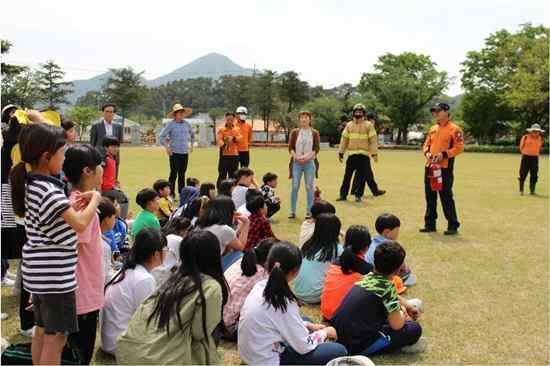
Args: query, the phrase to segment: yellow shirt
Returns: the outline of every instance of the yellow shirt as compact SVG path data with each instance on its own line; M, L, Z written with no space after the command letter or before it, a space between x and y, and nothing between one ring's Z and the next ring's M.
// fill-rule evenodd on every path
M168 198L164 197L160 197L159 200L159 209L157 212L157 218L162 219L166 219L170 217L170 216L174 210L174 206L172 202Z

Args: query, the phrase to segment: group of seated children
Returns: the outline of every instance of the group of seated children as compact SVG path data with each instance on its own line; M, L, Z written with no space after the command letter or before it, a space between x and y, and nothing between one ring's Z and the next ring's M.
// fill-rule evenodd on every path
M133 244L124 255L118 254L124 245L125 227L117 199L110 195L103 197L98 193L104 178L103 157L91 145L74 145L65 150L65 137L52 126L32 125L22 131L20 139L23 160L32 167L29 175L23 163L12 170L14 212L25 218L28 241L23 251L24 288L33 293L32 300L37 324L32 351L34 364L59 363L67 335L82 364L89 364L93 358L98 322L101 322L101 350L116 356L118 362L133 364L210 364L219 362L217 348L221 338L237 341L241 360L250 364L324 364L342 355L370 355L399 349L415 344L421 337L421 327L416 321L420 313L420 302L407 300L399 295L414 278L410 269L404 265L405 251L397 241L400 223L395 215L383 214L376 221L377 237L371 239L366 226L353 225L347 230L343 247L340 242L341 223L332 204L318 199L312 207L312 217L302 225L301 246L276 239L270 225L268 203L279 203L271 190L276 187L276 175L269 173L264 178L264 190L253 187L253 170L240 169L238 184L222 181L217 197L212 184L195 181L180 196L182 210L176 216L169 186L160 181L138 192L136 202L142 209L133 222L131 229ZM321 304L322 325L301 317L299 307L302 303ZM62 170L73 188L68 197L58 176ZM159 214L167 221L161 226Z

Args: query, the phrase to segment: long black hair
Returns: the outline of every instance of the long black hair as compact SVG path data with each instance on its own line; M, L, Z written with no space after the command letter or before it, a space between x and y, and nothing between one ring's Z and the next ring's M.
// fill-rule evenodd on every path
M280 242L274 238L267 238L260 241L256 247L252 248L245 252L242 259L241 264L242 275L247 277L251 277L257 273L257 265L264 266L268 256L270 250L274 244Z
M26 125L22 130L19 137L19 145L22 161L12 168L10 175L12 202L14 211L18 216L23 217L25 213L25 194L27 175L25 163L27 163L34 167L38 164L43 154L46 153L53 155L60 149L64 147L66 143L64 131L60 128L41 123Z
M288 284L286 276L291 272L299 270L302 262L302 257L299 248L290 242L283 241L273 245L268 255L267 264L267 269L269 273L269 277L264 290L263 295L265 302L276 310L281 310L283 313L286 312L288 303L298 300Z
M63 171L69 182L74 185L78 184L83 173L83 169L86 167L93 171L103 162L99 151L89 144L78 144L70 146L65 153L65 160L63 166Z
M215 183L207 182L205 182L200 185L199 192L200 196L205 196L209 198L211 198L210 194L210 190L215 190L216 188L217 187L213 184Z
M224 196L231 197L232 193L231 191L234 186L235 188L236 183L235 180L231 179L226 179L221 182L217 192L218 196Z
M196 217L199 217L200 212L201 208L206 205L204 201L208 201L208 197L201 196L194 198L185 208L182 215L182 216L191 220Z
M335 214L331 213L323 213L316 218L314 231L312 237L303 244L302 253L305 258L322 262L332 261L338 257L338 242L341 226L341 222ZM318 258L316 257L319 252Z
M180 235L180 232L184 230L189 230L191 227L191 223L190 219L185 217L179 216L180 217L175 217L168 221L165 226L161 230L163 235L166 236L173 234Z
M235 205L232 199L228 197L224 196L218 196L207 203L204 211L198 221L198 226L202 228L208 227L212 225L226 225L231 226L233 223L233 217L236 210Z
M188 234L183 240L180 247L180 257L182 264L174 274L165 282L154 296L156 297L153 311L147 320L147 324L154 321L159 331L164 329L168 334L170 330L170 321L173 315L176 315L179 328L182 331L192 324L183 322L179 314L182 304L187 296L198 290L202 312L202 322L205 338L209 337L206 326L206 302L202 284L204 279L203 275L209 275L221 285L223 301L222 309L228 298L228 289L223 274L218 240L214 234L203 230L197 230Z
M348 228L345 237L345 245L344 250L339 259L341 269L344 274L350 274L355 272L359 272L360 265L364 263L364 259L358 258L359 253L366 250L370 244L371 240L371 237L367 227L362 225L353 225Z
M121 270L106 284L105 289L110 286L120 282L124 280L127 269L135 269L138 264L143 266L157 251L162 251L166 244L166 240L159 230L154 228L144 228L139 231L134 240L134 244L130 250L129 255L125 261Z

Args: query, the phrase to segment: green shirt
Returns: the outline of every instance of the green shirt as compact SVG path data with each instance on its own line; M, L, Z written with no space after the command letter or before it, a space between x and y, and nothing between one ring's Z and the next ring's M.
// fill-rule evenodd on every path
M206 305L205 315L206 335L203 326L203 306L198 290L181 299L181 307L179 313L179 318L184 326L183 331L178 324L178 314L173 313L170 319L170 334L164 329L158 330L155 318L147 325L148 320L153 311L158 300L158 293L153 294L140 305L131 320L126 331L119 337L116 354L119 364L195 365L216 364L220 361L212 333L221 321L222 305L222 291L219 283L209 276L203 275L202 287Z
M137 216L132 225L131 233L134 238L141 229L146 228L151 228L160 229L161 227L158 219L155 214L147 210L142 210Z
M358 281L356 285L363 288L379 297L382 301L388 313L391 313L400 309L400 304L396 288L392 281L388 280L386 276L376 273L371 272Z

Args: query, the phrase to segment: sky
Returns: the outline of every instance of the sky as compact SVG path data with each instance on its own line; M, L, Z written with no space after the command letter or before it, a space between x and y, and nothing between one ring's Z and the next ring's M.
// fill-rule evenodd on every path
M210 52L222 53L243 67L274 70L278 72L293 70L312 85L331 87L347 82L357 84L363 72L372 72L378 57L386 53L416 52L429 55L440 70L446 70L453 79L447 93L452 96L460 93L460 69L468 51L481 49L487 36L500 29L517 30L520 24L528 23L549 25L547 0L464 0L460 1L404 0L369 1L365 0L308 0L252 1L248 0L218 1L130 1L116 0L73 1L66 0L44 1L17 0L2 2L0 36L14 44L4 61L33 67L52 58L66 70L66 80L87 79L113 68L131 66L137 71L145 71L144 77L151 79L172 71Z

